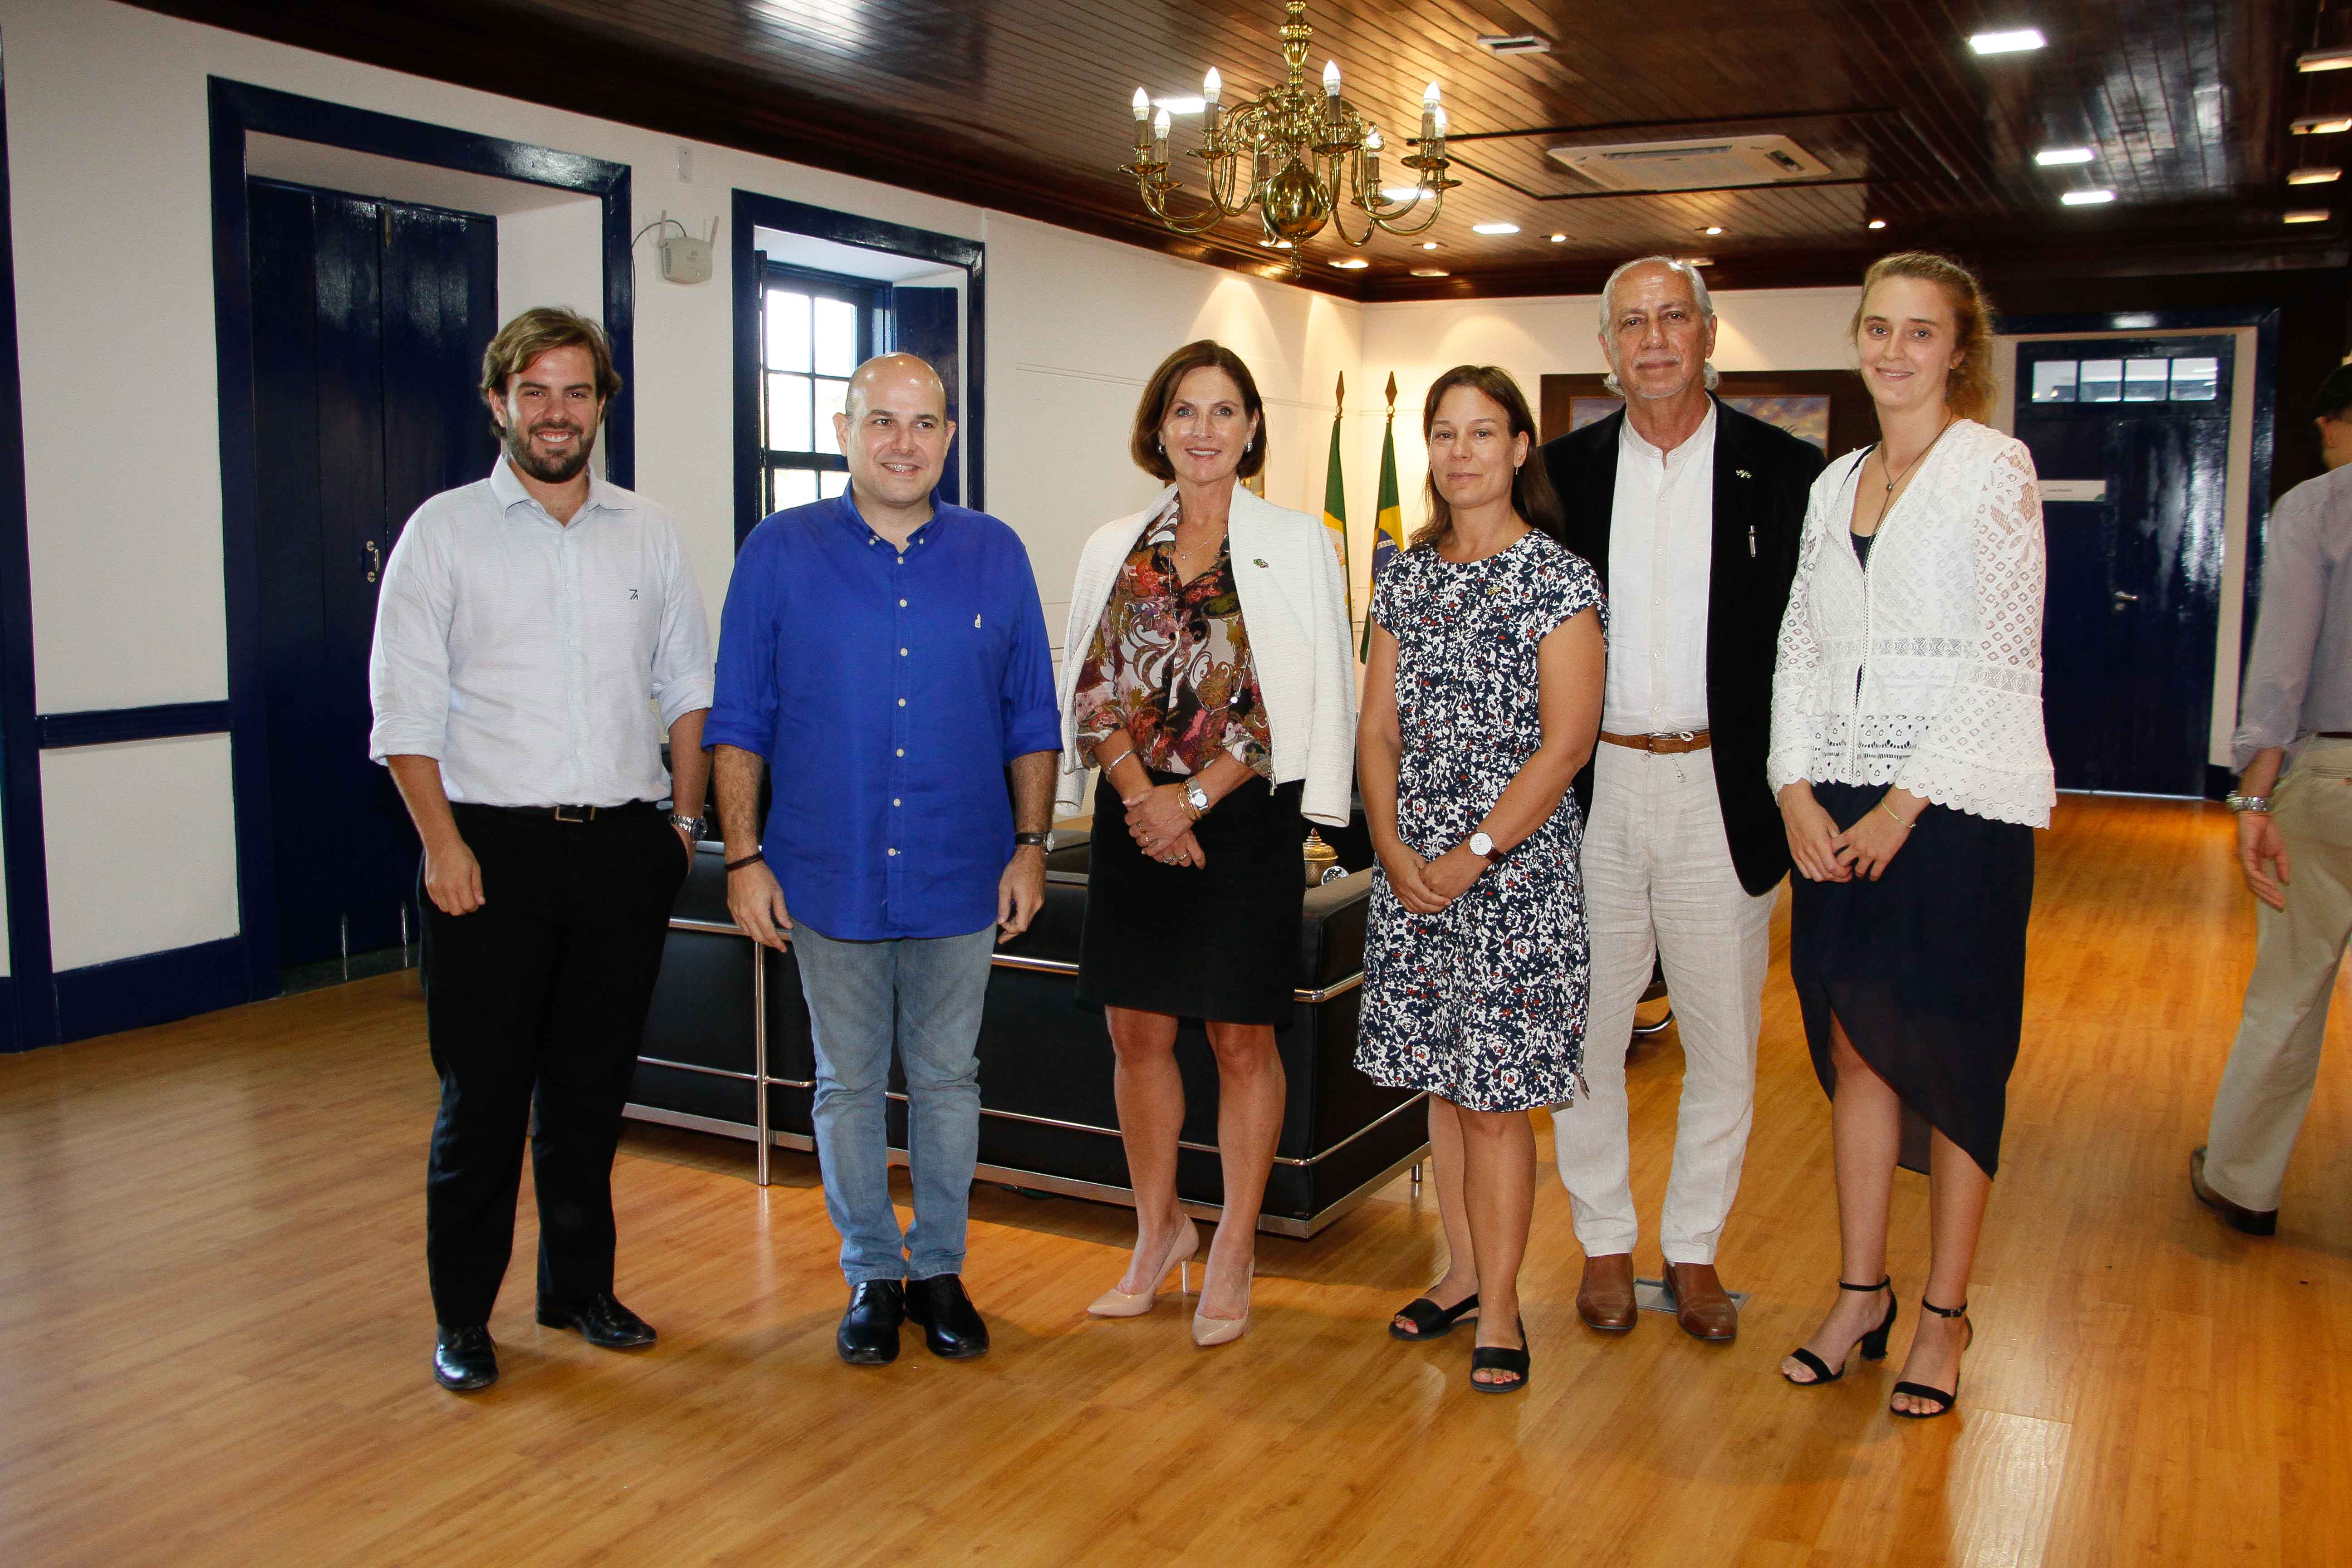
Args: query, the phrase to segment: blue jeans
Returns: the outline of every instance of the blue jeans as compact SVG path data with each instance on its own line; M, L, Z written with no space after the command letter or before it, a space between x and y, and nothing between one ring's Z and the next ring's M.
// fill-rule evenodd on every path
M850 942L829 939L803 923L791 932L813 1026L816 1074L814 1121L828 1215L843 1240L840 1263L850 1284L961 1274L965 1255L970 1189L977 1159L980 1100L976 1049L996 927L950 938ZM907 1083L909 1163L916 1223L902 1233L890 1198L887 1160L886 1093L894 1040Z

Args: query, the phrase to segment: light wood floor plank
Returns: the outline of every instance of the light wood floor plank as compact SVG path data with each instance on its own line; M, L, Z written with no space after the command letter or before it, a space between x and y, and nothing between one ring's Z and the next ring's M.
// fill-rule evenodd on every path
M933 1363L915 1341L890 1369L844 1369L831 1351L843 1290L813 1159L780 1155L774 1188L752 1188L743 1146L668 1129L631 1127L617 1168L624 1296L663 1331L651 1354L614 1356L531 1323L531 1203L496 1318L504 1382L469 1401L429 1383L420 1183L435 1096L413 976L393 976L0 1063L0 1562L37 1563L812 1563L1424 1564L1440 1561L1831 1568L1888 1564L2335 1563L2352 1528L2352 1100L2338 1024L2272 1241L2231 1233L2190 1200L2184 1174L2233 1032L2253 941L2223 812L2162 802L2067 799L2041 847L2026 1017L2000 1180L1970 1299L1978 1331L1955 1418L1913 1425L1885 1415L1927 1265L1925 1183L1898 1181L1891 1265L1905 1308L1889 1361L1810 1393L1782 1385L1773 1369L1831 1301L1838 1266L1827 1119L1785 975L1785 912L1776 931L1755 1132L1721 1267L1752 1300L1735 1346L1690 1342L1655 1314L1621 1341L1588 1335L1572 1314L1580 1258L1539 1117L1543 1166L1524 1291L1536 1368L1527 1394L1496 1400L1467 1390L1467 1332L1428 1346L1389 1342L1384 1320L1443 1268L1433 1200L1399 1181L1312 1243L1263 1240L1252 1333L1234 1350L1196 1352L1175 1299L1139 1321L1087 1321L1082 1309L1122 1268L1129 1216L1104 1206L977 1190L969 1279L997 1346L975 1364ZM1665 1183L1681 1056L1671 1029L1633 1064L1633 1191L1651 1222Z

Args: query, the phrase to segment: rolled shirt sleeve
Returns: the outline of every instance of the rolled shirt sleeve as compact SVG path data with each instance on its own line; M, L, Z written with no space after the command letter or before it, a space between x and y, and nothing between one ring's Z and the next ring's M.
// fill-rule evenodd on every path
M723 603L710 713L705 721L704 741L707 746L729 745L769 759L773 746L779 701L777 680L777 632L782 581L778 573L777 543L779 525L772 519L754 529L739 552Z
M683 716L712 706L714 689L713 663L707 618L697 582L675 530L667 537L663 614L654 657L651 690L666 731Z
M451 684L449 637L455 605L448 541L427 511L414 515L394 545L385 569L370 653L369 679L373 719L370 737L370 759L383 764L393 755L421 755L441 760L446 751Z
M2231 748L2234 769L2242 773L2259 751L2291 746L2305 733L2304 714L2329 599L2345 585L2332 581L2331 565L2323 537L2327 511L2326 481L2315 480L2294 489L2276 505L2269 531L2256 630Z
M1059 752L1061 742L1059 711L1055 689L1050 643L1035 579L1024 546L1007 530L1017 568L1013 573L1018 606L1013 641L1005 665L1003 684L1004 762L1037 752Z

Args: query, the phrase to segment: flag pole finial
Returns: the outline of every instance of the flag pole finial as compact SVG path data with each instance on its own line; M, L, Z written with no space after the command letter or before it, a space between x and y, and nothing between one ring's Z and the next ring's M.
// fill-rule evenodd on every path
M1344 373L1340 373L1337 378L1335 388L1335 412L1344 412L1345 380Z
M1391 420L1394 416L1397 389L1394 373L1392 371L1388 376L1386 385L1386 397L1388 407L1388 416Z

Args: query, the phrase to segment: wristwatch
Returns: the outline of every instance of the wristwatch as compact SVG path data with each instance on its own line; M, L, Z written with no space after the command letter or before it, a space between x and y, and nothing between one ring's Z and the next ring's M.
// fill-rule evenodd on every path
M1050 849L1050 831L1045 832L1015 832L1014 840L1016 847L1033 847Z
M698 842L705 837L707 823L701 818L688 816L673 812L667 816L667 823L673 827L686 829L691 838Z
M2268 795L2250 796L2232 792L2225 796L2225 805L2235 814L2252 813L2259 815L2271 814L2273 807L2271 799Z
M1503 858L1505 852L1497 848L1489 834L1483 830L1473 832L1466 843L1472 851L1485 858L1491 864L1498 864Z
M1211 808L1212 804L1203 787L1197 779L1187 780L1183 787L1184 797L1191 807L1196 820Z

